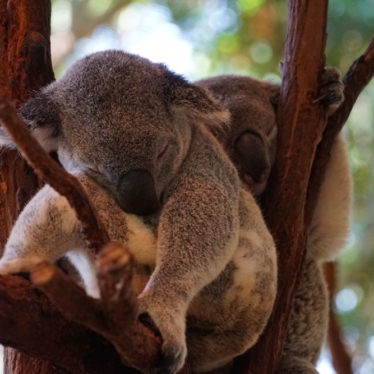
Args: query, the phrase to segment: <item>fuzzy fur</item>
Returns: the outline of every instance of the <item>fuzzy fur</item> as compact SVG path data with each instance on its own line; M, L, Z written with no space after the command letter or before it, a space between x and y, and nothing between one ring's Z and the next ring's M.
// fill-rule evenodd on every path
M277 275L275 247L255 200L241 185L235 168L209 129L221 130L228 123L229 111L212 98L207 91L170 72L162 65L154 64L142 58L117 51L108 51L91 55L79 61L58 81L41 90L22 107L21 114L35 133L43 136L41 143L56 150L63 166L79 178L108 230L111 239L121 241L129 246L137 263L136 281L139 292L140 313L154 323L163 337L162 358L154 373L175 373L182 367L188 350L188 358L195 371L208 370L230 360L253 345L263 330L271 312L275 296ZM81 236L77 219L66 200L49 187L45 185L27 205L16 222L0 263L0 271L4 273L28 270L35 262L46 259L53 261L68 253L81 271L82 280L91 296L98 294L92 259ZM134 215L132 210L153 208L157 202L161 208L141 216ZM139 197L136 190L145 191Z

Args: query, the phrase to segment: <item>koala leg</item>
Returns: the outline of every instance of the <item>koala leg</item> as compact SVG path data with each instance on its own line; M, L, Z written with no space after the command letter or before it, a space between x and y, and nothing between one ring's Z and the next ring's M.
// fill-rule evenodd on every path
M283 352L281 367L277 374L296 374L300 373L307 374L318 373L315 369L315 364L319 356L327 328L328 316L328 297L323 275L319 266L313 259L307 258L304 267L302 277L295 295L293 306L291 312L286 340Z
M276 282L277 276L275 248L272 239L263 222L256 214L257 207L251 197L242 191L241 198L239 244L231 260L221 274L198 294L192 302L187 313L187 340L188 354L187 359L193 369L197 372L205 372L223 366L255 344L266 324L272 309L276 291Z
M54 262L61 257L72 248L84 247L84 243L80 237L78 221L74 212L69 205L66 199L53 190L50 186L46 185L34 196L21 213L14 226L7 242L3 256L0 260L0 273L4 274L30 271L33 266L42 261L47 261Z
M333 258L346 244L349 232L350 218L350 214L352 202L352 179L348 159L347 147L344 139L343 134L339 134L332 147L330 160L327 165L325 176L319 194L317 202L308 234L307 249L309 256L317 260L328 260Z

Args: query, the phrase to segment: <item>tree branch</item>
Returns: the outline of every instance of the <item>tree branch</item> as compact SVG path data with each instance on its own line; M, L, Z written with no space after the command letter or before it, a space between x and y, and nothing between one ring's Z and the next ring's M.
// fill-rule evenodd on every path
M107 231L100 222L96 214L89 201L83 188L76 178L71 175L50 157L42 148L35 138L32 137L26 126L17 114L14 108L4 99L0 97L0 122L7 130L17 145L23 156L41 179L53 187L57 192L66 197L72 207L76 212L78 218L81 222L86 239L90 248L97 252L101 249L101 247L109 242L109 237Z
M276 372L279 365L294 293L299 279L305 254L306 232L304 217L304 210L308 183L317 144L320 139L326 123L323 108L313 102L318 94L319 77L324 66L324 53L326 38L327 0L309 1L289 0L288 5L288 25L284 59L285 63L281 88L281 97L277 115L278 127L278 147L276 160L264 201L265 207L265 216L278 248L279 282L276 304L266 330L255 347L249 351L244 360L247 373L259 373L270 374ZM272 352L272 360L263 360L269 352Z
M374 37L364 54L354 61L345 76L343 80L345 84L344 93L345 97L344 101L337 111L329 118L328 123L323 135L323 138L318 147L315 160L313 166L309 187L306 213L307 222L309 223L312 217L314 208L317 200L319 189L322 183L325 174L326 166L329 160L332 146L337 135L341 130L349 115L359 95L365 87L370 81L374 75Z
M83 325L103 336L116 347L117 352L127 364L144 372L149 372L157 361L161 342L152 332L137 321L137 298L130 285L132 274L132 269L129 252L120 244L110 244L100 252L97 262L101 295L101 300L95 300L91 298L66 275L58 268L51 264L40 265L32 274L32 280L48 297L64 316L68 319Z
M13 347L30 355L49 361L73 374L100 374L104 373L113 374L128 374L136 372L124 367L115 349L97 334L79 325L64 318L42 293L37 290L25 279L14 276L0 276L0 342L5 345Z

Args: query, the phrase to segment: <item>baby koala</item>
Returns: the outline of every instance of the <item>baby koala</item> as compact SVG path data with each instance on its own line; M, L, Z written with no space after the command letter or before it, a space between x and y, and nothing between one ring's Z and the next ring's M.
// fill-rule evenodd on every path
M205 89L189 83L160 65L120 51L109 51L93 54L79 61L59 80L42 89L21 108L20 112L34 134L48 151L55 150L62 165L80 180L112 240L124 243L133 255L136 263L135 279L139 295L140 315L154 324L162 336L162 358L154 373L176 373L184 364L186 357L195 372L204 372L223 365L255 344L266 324L274 303L277 280L276 252L273 241L254 198L241 185L237 171L222 147L211 132L212 128L219 128L228 122L228 112ZM98 290L92 255L87 248L76 216L65 198L46 185L34 196L21 213L9 237L0 266L2 274L26 271L41 260L55 261L66 255L76 267L89 294L98 297ZM10 144L4 133L2 143Z

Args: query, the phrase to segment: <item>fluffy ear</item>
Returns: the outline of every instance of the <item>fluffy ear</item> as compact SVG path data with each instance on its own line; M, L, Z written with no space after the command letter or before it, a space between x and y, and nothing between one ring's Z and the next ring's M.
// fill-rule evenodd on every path
M166 72L167 84L166 96L168 101L174 109L184 111L187 115L197 119L200 119L211 127L221 127L221 126L229 123L230 118L230 114L227 108L220 104L207 89L195 85L188 82L183 78L170 72Z
M38 92L21 106L18 112L20 116L24 119L33 136L37 139L44 149L49 152L57 149L57 139L60 132L60 119L56 104L52 101L52 91L51 86L47 86L47 87ZM4 128L0 128L0 145L15 148L15 145L10 137Z

